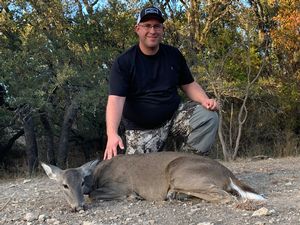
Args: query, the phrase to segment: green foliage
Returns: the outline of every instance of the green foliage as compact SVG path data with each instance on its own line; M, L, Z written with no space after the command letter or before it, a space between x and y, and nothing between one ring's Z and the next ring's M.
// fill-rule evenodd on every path
M48 113L54 128L55 136L59 135L65 111L72 101L76 100L80 107L74 133L84 139L101 138L105 133L105 108L108 90L107 81L111 66L116 56L137 42L134 27L136 20L135 16L145 2L112 0L105 4L92 5L90 0L86 6L82 1L37 1L20 0L16 1L0 1L0 82L7 86L7 93L5 97L8 106L0 108L0 129L1 133L6 126L19 127L17 110L26 104L31 107L37 126L37 132L43 135L43 129L38 119L41 111ZM233 1L228 5L215 8L204 1L195 1L199 7L195 14L188 1L183 1L179 4L174 1L153 1L169 17L165 24L166 28L164 42L174 45L182 51L195 77L210 95L218 95L224 105L224 126L229 128L231 104L234 106L234 115L237 115L249 79L252 80L259 71L264 60L268 61L260 77L250 90L248 110L249 120L243 136L241 148L246 149L252 144L246 140L254 138L256 143L268 144L275 141L272 134L287 130L293 132L300 130L299 119L293 119L293 115L299 113L299 71L293 63L293 69L288 67L289 63L286 59L284 49L275 49L270 45L266 45L260 28L263 21L258 17L253 8ZM265 11L266 17L276 17L276 10ZM198 20L194 27L190 22L193 14ZM269 9L264 2L263 9ZM269 135L267 127L272 131ZM270 18L268 26L272 24Z

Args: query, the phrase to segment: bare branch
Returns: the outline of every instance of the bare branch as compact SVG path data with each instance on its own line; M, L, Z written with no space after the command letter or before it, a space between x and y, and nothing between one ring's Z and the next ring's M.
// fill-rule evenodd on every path
M87 13L91 16L93 13L93 5L89 5L89 4L88 0L83 0L83 3L86 9Z
M209 31L214 23L218 21L229 12L229 7L232 3L231 1L227 1L227 2L223 4L219 2L217 2L211 3L212 6L210 7L208 15L209 15L203 29L200 34L199 36L199 40L200 44L204 44L204 40L205 40Z
M180 3L187 8L187 6L186 1L182 0L180 0Z
M92 4L91 2L91 6L94 7L99 1L100 0L95 0Z
M16 192L14 192L9 198L5 204L0 208L0 211L2 211L10 202L14 196Z
M75 0L76 4L77 3L79 10L78 16L79 15L82 20L83 18L83 9L81 4L79 0Z

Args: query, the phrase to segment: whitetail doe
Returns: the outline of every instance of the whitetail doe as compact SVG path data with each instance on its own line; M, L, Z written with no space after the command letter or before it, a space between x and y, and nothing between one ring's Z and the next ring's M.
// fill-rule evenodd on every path
M212 202L227 202L233 199L232 193L243 199L265 201L264 197L260 195L250 187L242 183L235 177L231 171L216 161L211 159L193 154L176 152L160 152L137 155L119 155L111 159L100 162L97 160L86 163L80 167L63 170L55 166L42 163L41 164L49 178L57 181L62 188L68 202L74 211L77 211L85 208L84 201L84 195L87 194L93 200L97 199L108 200L120 199L131 196L136 196L143 199L153 201L170 199L179 196L185 195L200 198Z

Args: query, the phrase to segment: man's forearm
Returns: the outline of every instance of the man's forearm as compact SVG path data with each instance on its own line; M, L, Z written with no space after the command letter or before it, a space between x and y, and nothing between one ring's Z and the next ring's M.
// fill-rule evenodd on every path
M190 99L201 104L206 100L209 99L209 98L206 93L203 89L198 83L194 82L193 83L185 85L184 84L181 88Z
M124 106L125 98L125 97L110 95L108 98L107 106L106 111L106 121L107 135L117 134L118 133L118 129L121 119Z
M215 99L211 98L209 98L204 90L198 83L194 82L193 83L181 86L182 89L190 99L196 102L197 102L207 109L213 111L218 110L219 108L219 104Z

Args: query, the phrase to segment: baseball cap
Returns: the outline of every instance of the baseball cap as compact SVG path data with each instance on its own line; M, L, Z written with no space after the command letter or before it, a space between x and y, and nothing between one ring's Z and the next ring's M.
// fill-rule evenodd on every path
M143 22L151 18L153 18L158 19L162 24L165 21L162 15L162 12L157 8L153 6L145 8L139 13L139 15L137 20L137 24L141 22Z

